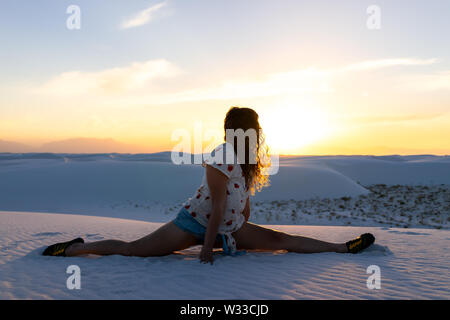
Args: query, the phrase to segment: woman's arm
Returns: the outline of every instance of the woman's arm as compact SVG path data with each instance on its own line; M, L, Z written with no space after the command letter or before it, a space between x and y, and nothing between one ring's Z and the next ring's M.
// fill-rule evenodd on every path
M220 226L223 215L223 212L225 207L227 194L226 194L228 178L227 176L218 170L208 165L206 167L206 177L211 196L212 206L212 210L206 231L204 242L200 255L200 260L207 263L208 262L213 263L213 257L212 253L219 226Z

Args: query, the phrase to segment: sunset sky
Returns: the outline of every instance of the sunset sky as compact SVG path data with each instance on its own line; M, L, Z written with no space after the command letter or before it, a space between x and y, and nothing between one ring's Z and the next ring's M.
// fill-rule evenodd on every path
M422 1L341 1L193 0L145 1L102 0L40 1L8 0L0 3L0 140L18 142L33 146L71 138L109 138L134 146L133 152L151 152L171 150L178 141L171 141L172 133L179 128L191 131L199 122L205 131L215 130L218 140L222 138L223 118L229 107L235 105L251 107L258 112L269 144L274 151L284 154L450 154L450 0ZM69 30L66 25L68 5L77 4L81 10L81 29ZM367 8L374 4L381 8L380 29L372 30L367 27Z

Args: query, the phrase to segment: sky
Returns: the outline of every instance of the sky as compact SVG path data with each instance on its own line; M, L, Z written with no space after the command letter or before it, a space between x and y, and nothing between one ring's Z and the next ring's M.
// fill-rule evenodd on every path
M347 1L187 0L147 1L100 0L40 1L5 0L0 3L0 140L17 142L33 146L73 138L112 139L131 146L134 152L170 151L179 141L173 138L175 131L186 130L194 141L195 129L201 128L201 139L206 148L221 140L224 115L231 106L247 106L258 112L267 142L274 152L284 154L450 154L450 18L450 0ZM80 9L79 20L67 9L74 4Z

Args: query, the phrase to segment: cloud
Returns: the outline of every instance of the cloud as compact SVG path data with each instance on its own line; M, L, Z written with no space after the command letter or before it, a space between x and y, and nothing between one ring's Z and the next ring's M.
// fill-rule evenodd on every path
M428 65L436 63L437 59L394 58L390 59L367 60L339 67L323 68L311 67L284 72L267 74L264 76L254 80L250 79L242 80L237 79L223 82L207 88L202 88L175 93L169 97L170 102L191 101L195 101L215 99L238 99L258 97L265 97L279 95L301 94L306 92L325 93L331 93L335 91L332 84L335 76L362 71L369 71L375 69L399 66L411 66Z
M417 91L427 91L450 90L450 70L445 71L426 74L418 74L402 77L402 87L406 89L411 89Z
M155 15L159 10L167 5L167 1L166 1L159 3L141 11L132 17L123 21L120 26L120 29L127 29L144 25L148 23L153 19Z
M170 99L170 103L184 101L194 101L216 99L241 99L255 97L263 97L287 94L300 94L306 92L320 92L325 93L334 90L328 85L329 72L325 70L320 70L312 67L312 68L301 69L287 72L275 73L269 74L259 79L228 80L209 87L183 91L171 95Z
M144 62L137 62L125 67L118 67L95 72L70 71L62 73L51 79L40 86L31 91L42 94L66 96L71 96L91 93L94 94L109 94L124 93L141 89L152 84L152 80L177 76L181 73L180 69L171 63L163 59L151 60Z
M338 67L324 68L311 67L284 72L270 73L251 77L227 79L223 81L211 79L211 85L196 87L184 78L177 78L177 86L172 79L171 83L161 82L162 78L175 77L182 73L178 67L163 59L131 64L125 67L109 69L97 72L90 72L72 71L63 73L51 79L38 88L37 92L64 96L88 94L109 95L117 102L141 104L167 104L194 101L240 99L287 95L300 95L307 92L312 93L334 93L333 83L340 81L337 77L347 76L352 73L396 66L407 66L426 65L435 63L438 59L422 59L400 58L396 59L382 59L359 62ZM429 86L444 87L450 83L450 72L432 79L427 79ZM153 88L165 89L158 91Z
M386 59L370 60L352 64L343 67L339 70L344 72L353 71L361 71L375 69L390 67L401 66L411 66L430 65L438 62L438 59L433 58L431 59L423 59L401 58L395 58L391 59Z
M379 116L374 115L370 116L358 117L352 117L351 119L353 123L397 123L401 122L422 121L435 120L444 116L448 115L448 113L438 112L440 113L422 114L415 114L393 115L387 116L383 115Z

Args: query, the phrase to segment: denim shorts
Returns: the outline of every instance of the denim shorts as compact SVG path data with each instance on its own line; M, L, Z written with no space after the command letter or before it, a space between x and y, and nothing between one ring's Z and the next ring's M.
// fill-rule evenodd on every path
M184 231L190 233L196 237L199 244L203 244L206 231L206 227L205 227L192 217L190 213L183 207L178 213L176 217L172 222ZM222 243L222 238L220 234L217 234L216 239L218 243Z

